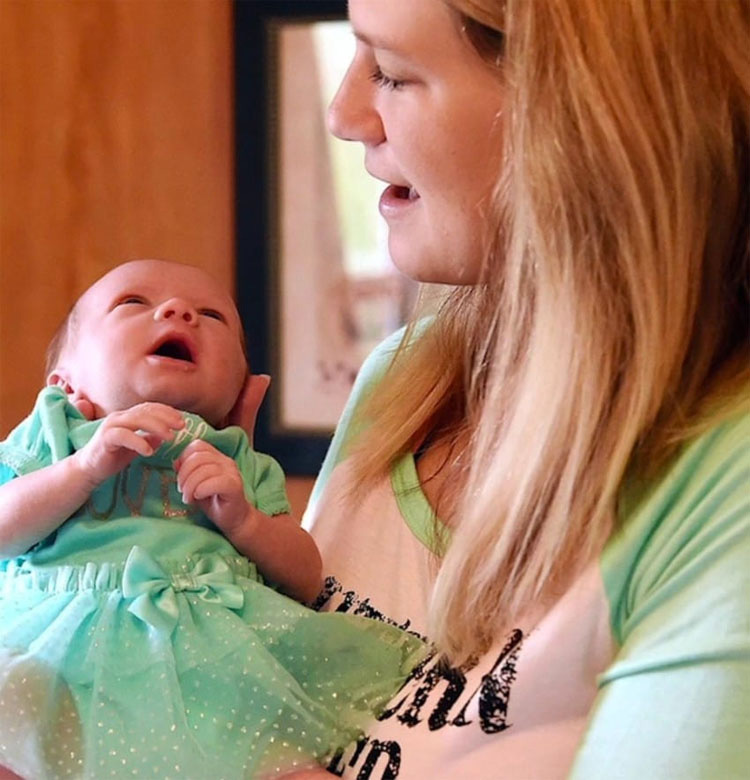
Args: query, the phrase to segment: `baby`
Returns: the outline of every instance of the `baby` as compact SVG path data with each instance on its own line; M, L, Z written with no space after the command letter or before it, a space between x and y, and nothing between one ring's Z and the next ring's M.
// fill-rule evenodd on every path
M363 724L395 693L412 666L425 655L421 641L375 621L338 614L318 614L263 584L266 580L296 599L311 602L320 587L321 561L313 540L290 516L281 469L271 458L253 451L242 429L224 425L244 386L247 373L240 318L229 295L201 269L162 261L138 260L116 267L83 293L51 347L52 367L33 412L0 446L0 630L0 764L25 776L119 777L130 776L242 778L322 761L357 736Z

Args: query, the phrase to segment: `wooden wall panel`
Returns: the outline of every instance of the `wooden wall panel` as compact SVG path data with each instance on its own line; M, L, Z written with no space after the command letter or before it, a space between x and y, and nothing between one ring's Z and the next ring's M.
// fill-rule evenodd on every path
M42 381L43 355L48 339L77 295L98 276L124 259L147 256L177 259L206 267L229 285L233 279L233 200L231 7L228 0L0 0L0 437L28 412Z
M97 277L124 259L149 256L181 260L207 268L228 285L233 285L233 110L231 6L229 0L0 0L0 436L4 436L30 409L43 380L43 356L49 338L77 296ZM294 511L301 514L310 491L311 479L289 479L289 491Z

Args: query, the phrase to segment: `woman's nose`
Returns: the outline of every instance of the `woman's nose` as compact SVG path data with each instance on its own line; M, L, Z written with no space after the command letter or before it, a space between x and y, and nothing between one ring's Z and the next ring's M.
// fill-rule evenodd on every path
M198 316L196 311L192 305L184 299L178 297L174 297L159 304L154 313L154 317L157 321L173 319L174 320L180 320L190 325L197 325L198 321Z
M357 141L367 145L377 145L385 139L384 129L381 118L373 104L374 91L377 87L370 78L363 64L359 63L355 57L348 69L336 93L329 106L327 114L327 123L329 131L335 136L343 140Z

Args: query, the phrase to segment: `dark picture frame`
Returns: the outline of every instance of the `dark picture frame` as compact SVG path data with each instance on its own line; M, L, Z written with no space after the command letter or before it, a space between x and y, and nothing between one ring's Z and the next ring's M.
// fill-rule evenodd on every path
M346 19L346 0L236 0L233 6L235 65L236 245L236 275L238 307L244 322L252 373L271 373L273 381L258 418L255 433L255 447L276 457L289 475L314 475L318 472L333 431L329 429L303 431L285 426L281 418L279 389L287 378L280 375L279 350L280 319L279 312L280 281L279 277L280 251L278 235L279 192L278 131L281 120L277 106L278 50L276 43L279 26L291 22L296 23Z

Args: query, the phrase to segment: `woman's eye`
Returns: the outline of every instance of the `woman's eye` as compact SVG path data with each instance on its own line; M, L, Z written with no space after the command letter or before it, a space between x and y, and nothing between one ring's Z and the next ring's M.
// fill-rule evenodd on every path
M395 90L403 87L406 83L405 81L392 78L384 74L379 66L375 66L375 68L370 75L370 80L382 88Z
M211 309L200 309L199 314L206 317L218 320L218 321L225 322L226 320L223 314L218 311Z

